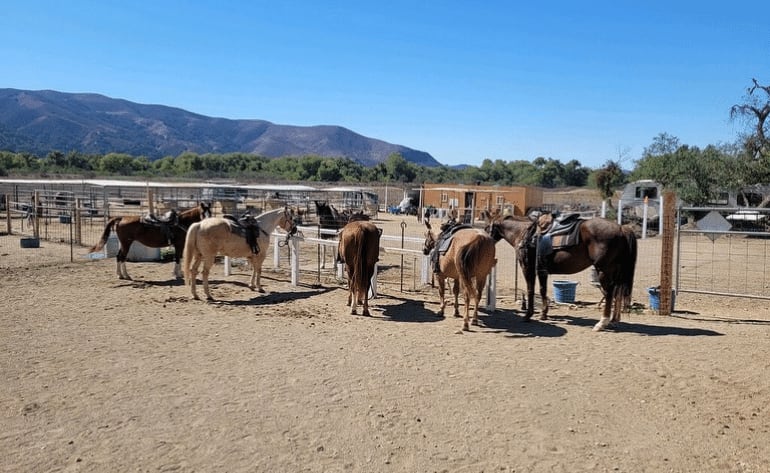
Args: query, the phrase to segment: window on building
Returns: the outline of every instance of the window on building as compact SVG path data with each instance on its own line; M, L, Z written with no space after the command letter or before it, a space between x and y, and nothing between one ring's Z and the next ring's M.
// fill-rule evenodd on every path
M444 203L448 202L448 196L446 192L442 192L441 195L441 202Z
M496 198L496 202L498 206L503 205L505 201L504 196L497 196Z

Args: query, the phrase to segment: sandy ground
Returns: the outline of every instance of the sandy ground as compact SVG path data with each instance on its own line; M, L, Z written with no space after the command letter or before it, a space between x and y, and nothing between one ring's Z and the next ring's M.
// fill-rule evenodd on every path
M460 319L437 317L438 297L430 287L402 292L397 283L382 281L371 318L352 316L344 305L346 290L326 278L319 286L310 274L293 288L286 273L265 270L265 295L249 291L244 269L225 279L217 270L211 280L217 303L193 301L186 286L170 279L171 263L128 263L135 281L118 281L113 260L3 268L0 275L3 309L0 315L0 472L78 471L285 472L697 472L769 472L770 466L770 313L765 302L747 299L707 299L681 295L675 316L658 316L643 310L628 314L616 331L591 332L599 314L594 304L552 307L553 321L523 323L514 303L504 301L471 332L458 334Z

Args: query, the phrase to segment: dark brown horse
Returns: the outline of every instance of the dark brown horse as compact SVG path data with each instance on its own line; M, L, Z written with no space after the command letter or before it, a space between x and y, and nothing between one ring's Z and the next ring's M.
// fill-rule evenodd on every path
M597 332L619 321L621 312L630 304L637 254L637 240L632 229L602 218L581 219L576 222L578 239L575 244L564 246L542 244L550 239L548 231L554 218L552 214L535 215L532 219L510 218L489 222L487 232L497 241L503 238L517 250L517 259L522 268L527 285L527 299L525 320L530 320L534 312L535 277L540 283L540 293L543 303L541 318L547 319L548 310L547 283L548 274L575 274L593 265L597 272L600 285L607 299L601 320L593 327Z
M354 221L369 221L369 216L361 212L354 212L346 211L340 212L332 205L325 201L314 201L319 222L319 226L321 231L319 237L323 239L334 239L342 228L349 222ZM321 261L321 268L325 268L326 258L326 245L323 245L323 255ZM324 232L332 229L333 233Z
M372 222L358 220L350 222L343 227L339 233L338 252L339 261L346 265L348 276L349 292L347 304L351 307L351 314L355 315L357 310L357 303L363 303L363 316L369 316L368 301L368 295L371 285L371 280L374 274L376 262L379 258L379 246L381 231Z
M486 283L487 277L496 263L495 242L490 236L479 230L462 226L457 230L453 232L451 226L445 226L442 234L437 237L432 233L430 222L424 221L427 229L423 252L427 255L432 254L437 259L438 271L433 270L438 280L441 305L440 312L443 316L446 304L445 293L445 281L448 277L454 280L453 290L454 298L454 317L460 317L458 300L461 287L465 301L465 313L462 330L469 331L469 321L474 325L478 325L478 308ZM448 248L444 249L441 242L445 240L442 236L446 236L451 231L452 235ZM472 322L470 318L470 307L474 303Z
M183 277L180 264L180 260L183 254L187 230L191 224L211 216L210 206L202 202L196 207L180 212L170 222L150 221L141 216L120 216L111 218L107 223L99 242L91 248L90 253L102 250L109 237L110 233L114 230L120 243L120 248L117 254L117 273L119 278L130 280L125 264L130 247L136 241L148 247L155 248L174 246L175 251L174 256L175 260L174 275L178 280Z

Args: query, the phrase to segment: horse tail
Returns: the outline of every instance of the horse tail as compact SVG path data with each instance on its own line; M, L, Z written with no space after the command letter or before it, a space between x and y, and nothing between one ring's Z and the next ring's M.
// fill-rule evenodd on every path
M621 292L618 295L622 297L624 307L630 305L633 288L635 269L637 258L637 239L634 230L623 226L622 230L627 252L623 257L626 261L621 261L619 283L618 288Z
M463 247L460 251L460 266L457 270L461 285L466 288L466 291L470 291L470 295L474 298L478 296L477 291L477 287L473 284L474 268L477 268L480 261L483 261L483 257L484 241L480 234L469 244Z
M102 250L108 239L111 232L116 224L117 224L121 221L122 217L118 216L110 219L105 226L104 230L100 239L94 246L89 249L89 253L97 252Z
M183 253L184 268L183 269L185 281L189 283L191 279L191 268L193 260L197 251L197 245L198 233L200 226L200 222L196 222L191 224L187 232L185 242Z
M367 249L368 240L365 236L363 229L359 228L359 230L353 233L354 237L356 241L350 246L355 249L360 249L354 253L354 260L351 266L355 268L355 276L351 282L351 286L356 297L363 294L361 297L369 297L366 293L367 285L366 264L368 247Z

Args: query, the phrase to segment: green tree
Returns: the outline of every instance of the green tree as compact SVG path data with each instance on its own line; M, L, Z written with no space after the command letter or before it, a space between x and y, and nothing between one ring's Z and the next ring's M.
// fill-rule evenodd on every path
M731 108L730 115L733 119L739 118L744 119L753 124L753 131L749 133L745 136L745 145L747 150L752 157L759 158L770 158L770 121L767 120L770 115L770 86L763 86L756 79L752 79L753 85L747 89L747 94L745 98L745 103L736 105Z
M608 205L611 209L611 197L613 196L616 189L625 183L625 175L618 161L609 160L605 163L604 167L595 172L595 178L596 186L603 200L607 202Z

